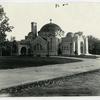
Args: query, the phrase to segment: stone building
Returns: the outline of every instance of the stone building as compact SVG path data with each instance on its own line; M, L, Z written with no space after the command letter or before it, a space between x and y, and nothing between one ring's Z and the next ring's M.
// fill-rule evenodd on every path
M88 38L81 33L81 32L73 34L74 33L68 32L66 36L62 38L62 37L64 33L64 31L60 28L61 27L51 22L45 25L41 28L39 32L37 32L37 23L33 22L31 24L31 32L29 32L29 33L25 38L25 39L18 42L18 55L34 55L38 56L55 55L83 55L88 54Z
M88 38L81 33L83 32L79 32L74 34L70 32L68 33L67 33L66 37L62 38L61 47L62 55L84 55L88 54Z

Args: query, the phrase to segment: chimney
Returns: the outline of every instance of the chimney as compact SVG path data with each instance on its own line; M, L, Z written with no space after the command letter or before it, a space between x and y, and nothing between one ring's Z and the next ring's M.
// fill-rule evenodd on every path
M33 34L34 28L34 22L31 22L31 31Z
M37 35L37 23L35 23L35 32Z
M31 22L31 31L36 37L37 35L37 23L33 22Z

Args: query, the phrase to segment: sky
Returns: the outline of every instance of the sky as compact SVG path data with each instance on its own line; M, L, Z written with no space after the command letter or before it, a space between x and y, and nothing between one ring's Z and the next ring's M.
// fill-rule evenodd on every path
M31 22L37 22L37 30L39 31L43 25L44 25L50 22L50 19L52 19L52 22L60 26L65 33L70 32L76 33L74 32L82 31L86 36L88 35L92 35L100 39L100 3L92 2L68 2L67 1L68 5L64 6L61 5L66 2L62 2L58 3L60 7L55 8L55 2L44 2L24 3L26 2L20 3L14 3L9 2L11 3L3 3L2 6L3 6L7 16L10 20L9 21L10 25L14 26L13 32L7 33L7 38L9 39L12 37L10 36L15 36L17 41L18 40L24 39L24 38L31 30Z

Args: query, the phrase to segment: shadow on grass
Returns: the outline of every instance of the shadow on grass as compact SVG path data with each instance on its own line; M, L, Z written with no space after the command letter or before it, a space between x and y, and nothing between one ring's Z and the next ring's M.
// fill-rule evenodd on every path
M0 69L10 69L19 68L32 67L36 67L46 65L62 64L68 63L72 63L81 61L83 60L72 59L64 58L50 57L22 57L24 56L20 57L22 56L19 56L15 57L0 57Z

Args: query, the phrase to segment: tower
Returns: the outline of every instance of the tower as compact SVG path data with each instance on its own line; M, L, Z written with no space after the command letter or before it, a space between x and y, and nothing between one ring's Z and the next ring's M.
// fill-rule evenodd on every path
M35 22L31 22L31 32L33 36L33 37L37 37L37 23Z

